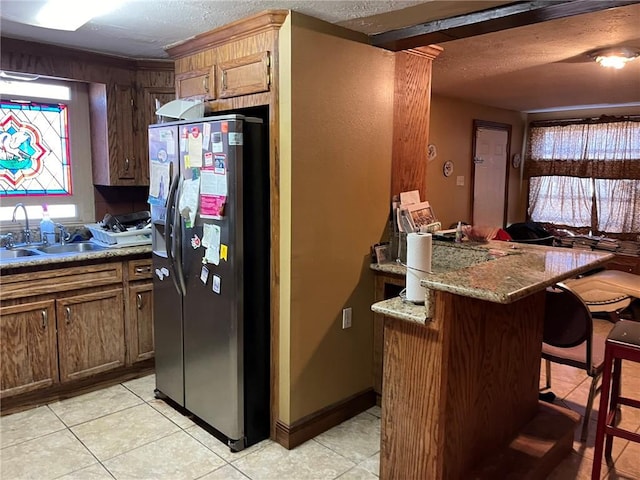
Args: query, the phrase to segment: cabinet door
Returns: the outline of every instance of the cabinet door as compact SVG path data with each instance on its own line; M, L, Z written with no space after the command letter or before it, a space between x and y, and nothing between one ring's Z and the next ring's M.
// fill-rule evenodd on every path
M116 84L114 101L109 103L108 108L114 109L113 115L115 118L115 129L109 132L112 161L119 180L135 180L136 176L136 161L140 163L141 159L135 157L134 128L134 110L135 106L134 97L134 91L131 85Z
M58 368L56 342L55 304L54 300L50 300L0 308L1 375L1 388L0 397L4 398L14 395L50 386L58 382Z
M129 286L129 310L128 314L129 324L129 343L128 347L129 358L129 362L133 363L147 359L154 356L153 315L153 282L145 282Z
M163 105L175 99L176 95L173 87L142 87L138 101L138 127L136 128L137 136L136 142L138 149L137 158L141 159L137 164L139 176L136 183L138 185L149 185L148 125L152 124L159 123L155 113L157 109L156 103Z
M124 305L122 288L67 297L56 301L60 370L61 382L82 378L125 365Z
M206 100L215 99L215 70L213 66L212 68L201 69L183 73L177 74L175 78L177 98L196 98Z
M218 78L220 83L218 90L220 98L226 98L268 91L270 83L270 57L269 52L261 52L259 53L228 61L221 63L217 66L218 70Z

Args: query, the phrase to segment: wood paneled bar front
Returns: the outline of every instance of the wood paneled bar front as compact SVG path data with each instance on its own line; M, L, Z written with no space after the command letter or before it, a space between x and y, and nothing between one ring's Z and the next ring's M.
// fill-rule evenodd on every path
M372 311L384 315L384 365L382 399L380 478L481 479L511 478L544 479L571 450L574 430L581 416L566 409L539 402L538 398L545 292L546 287L601 265L612 258L611 254L538 246L517 246L504 242L491 242L481 245L434 245L432 273L426 274L421 283L425 288L425 305L408 304L397 297L373 304Z

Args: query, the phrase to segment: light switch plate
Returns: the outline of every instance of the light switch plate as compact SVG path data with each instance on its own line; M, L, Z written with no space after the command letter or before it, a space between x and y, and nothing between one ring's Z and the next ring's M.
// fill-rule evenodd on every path
M456 185L459 186L464 186L464 176L457 176L456 181Z

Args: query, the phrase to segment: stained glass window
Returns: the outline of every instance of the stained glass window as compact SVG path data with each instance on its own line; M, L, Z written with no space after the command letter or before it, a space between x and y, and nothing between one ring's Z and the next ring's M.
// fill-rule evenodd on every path
M66 105L30 102L18 102L1 100L0 105L0 196L10 197L46 195L67 196L72 195L72 185L69 149L69 131Z

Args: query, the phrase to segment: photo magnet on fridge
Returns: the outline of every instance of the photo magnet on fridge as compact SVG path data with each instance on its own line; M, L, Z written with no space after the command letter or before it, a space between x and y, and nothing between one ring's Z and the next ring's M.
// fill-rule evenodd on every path
M221 278L217 275L213 275L213 284L212 289L214 292L215 293L220 294L221 288Z
M209 271L208 268L204 265L203 265L200 276L200 281L201 279L202 283L206 285L208 278Z

